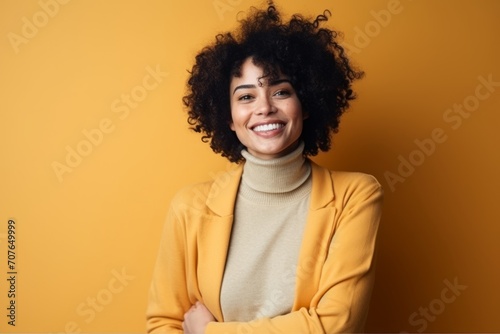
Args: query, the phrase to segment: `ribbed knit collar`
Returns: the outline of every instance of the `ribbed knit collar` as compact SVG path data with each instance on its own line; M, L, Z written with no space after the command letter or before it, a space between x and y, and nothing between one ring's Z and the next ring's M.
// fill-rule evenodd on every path
M246 161L243 169L242 182L243 188L249 187L251 190L262 193L275 194L281 194L290 192L295 190L305 183L311 173L311 169L310 165L303 155L304 145L302 141L295 150L287 155L279 158L269 160L265 160L255 157L245 150L241 152Z

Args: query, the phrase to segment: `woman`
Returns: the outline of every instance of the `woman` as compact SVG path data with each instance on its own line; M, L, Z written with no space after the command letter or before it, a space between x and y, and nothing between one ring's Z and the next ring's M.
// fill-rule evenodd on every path
M238 164L234 169L209 182L188 187L178 193L172 201L165 226L151 288L147 316L148 333L325 333L362 331L368 308L374 276L374 256L376 236L381 211L382 191L377 179L367 174L328 171L306 158L331 148L330 135L338 130L340 117L354 97L350 84L363 75L351 67L342 47L336 42L337 32L319 26L328 18L323 14L311 21L297 14L284 23L271 1L267 10L254 9L236 32L217 36L216 42L199 52L188 83L188 93L184 98L193 130L204 133L203 140L209 141L212 149Z

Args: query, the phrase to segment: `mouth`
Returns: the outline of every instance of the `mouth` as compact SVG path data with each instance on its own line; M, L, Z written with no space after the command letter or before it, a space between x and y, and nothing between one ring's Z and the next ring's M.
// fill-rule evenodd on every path
M250 129L254 131L255 132L266 132L271 131L278 130L284 127L286 125L283 123L276 122L274 123L260 124L255 126Z

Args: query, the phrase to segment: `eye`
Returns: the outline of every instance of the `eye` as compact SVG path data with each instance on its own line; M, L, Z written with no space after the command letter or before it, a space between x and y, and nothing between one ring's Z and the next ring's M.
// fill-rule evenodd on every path
M273 96L282 97L287 97L291 95L290 91L289 91L285 89L281 89L283 90L279 90L273 94L275 95Z
M238 101L247 101L252 99L253 97L249 94L245 94L243 95L239 97L238 96Z

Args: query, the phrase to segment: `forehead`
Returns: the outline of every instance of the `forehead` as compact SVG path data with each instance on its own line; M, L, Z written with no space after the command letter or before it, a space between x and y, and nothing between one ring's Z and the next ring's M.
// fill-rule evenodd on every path
M264 74L264 70L263 66L256 65L253 60L252 58L247 58L241 65L238 70L233 74L232 78L233 80L244 79L249 79L262 77Z
M289 78L285 75L283 75L279 69L275 75L266 74L263 66L255 64L252 58L247 58L241 65L238 71L235 71L231 78L231 87L235 86L239 84L255 84L260 85L268 83L270 81L274 81L282 79Z

